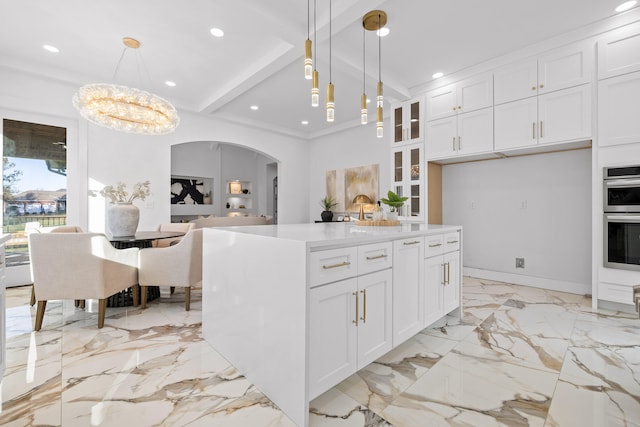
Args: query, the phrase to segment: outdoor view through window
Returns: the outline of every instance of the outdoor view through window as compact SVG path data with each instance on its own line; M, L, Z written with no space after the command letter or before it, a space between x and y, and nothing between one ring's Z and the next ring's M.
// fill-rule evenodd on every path
M6 259L7 267L25 265L29 264L28 251L28 234L46 227L53 227L66 224L66 128L3 119L3 232L11 234L12 238L6 243Z

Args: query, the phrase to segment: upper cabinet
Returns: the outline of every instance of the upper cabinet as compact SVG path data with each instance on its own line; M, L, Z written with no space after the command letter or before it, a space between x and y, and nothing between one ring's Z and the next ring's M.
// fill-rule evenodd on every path
M493 106L493 81L491 73L486 73L435 90L428 93L426 99L426 119L430 121Z
M631 72L640 71L640 25L633 25L611 33L598 40L597 46L598 52L598 79L604 79Z
M398 104L392 105L391 109L392 113L392 145L420 142L424 140L423 129L423 123L424 119L423 108L424 103L422 98L416 98Z
M398 147L391 150L391 161L392 181L391 183L393 191L400 196L408 197L408 200L400 210L400 215L406 220L423 221L425 217L424 211L425 201L425 171L423 169L424 161L423 144L413 144L403 147Z
M593 46L588 43L584 43L562 48L553 51L536 59L528 60L502 68L494 72L494 101L495 105L522 99L588 83L592 79Z

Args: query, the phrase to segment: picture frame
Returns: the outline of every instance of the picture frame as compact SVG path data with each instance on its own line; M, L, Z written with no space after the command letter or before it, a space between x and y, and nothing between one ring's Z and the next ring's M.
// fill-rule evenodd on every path
M242 194L242 184L239 182L229 182L229 194Z

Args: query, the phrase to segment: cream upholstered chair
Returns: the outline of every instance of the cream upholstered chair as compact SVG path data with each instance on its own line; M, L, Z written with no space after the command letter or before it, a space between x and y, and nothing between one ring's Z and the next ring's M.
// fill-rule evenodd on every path
M195 227L195 224L191 223L167 223L165 224L160 224L157 229L157 231L164 232L182 232L186 234L187 232ZM166 247L174 245L182 239L182 237L174 237L176 238L162 239L158 239L153 242L153 247Z
M195 229L190 231L175 245L163 248L145 248L140 250L138 263L139 269L139 283L141 287L141 300L142 308L146 308L146 292L147 286L185 287L185 310L190 311L190 286L202 281L202 229Z
M98 328L102 328L104 324L107 297L130 287L138 287L138 247L120 250L114 248L103 233L34 233L29 236L29 250L31 262L31 271L37 303L36 320L34 330L39 331L42 326L47 300L71 299L75 300L98 299ZM134 305L138 305L137 289L133 291Z

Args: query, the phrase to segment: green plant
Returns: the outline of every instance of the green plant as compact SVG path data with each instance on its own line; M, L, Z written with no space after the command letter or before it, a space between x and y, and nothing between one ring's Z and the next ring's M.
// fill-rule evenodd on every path
M324 198L320 200L320 206L323 207L324 211L329 211L338 204L334 198L330 196L325 196Z
M402 206L407 199L408 201L408 197L403 197L398 195L392 191L388 191L387 198L381 198L381 202L389 206L391 212L397 212L397 209Z

